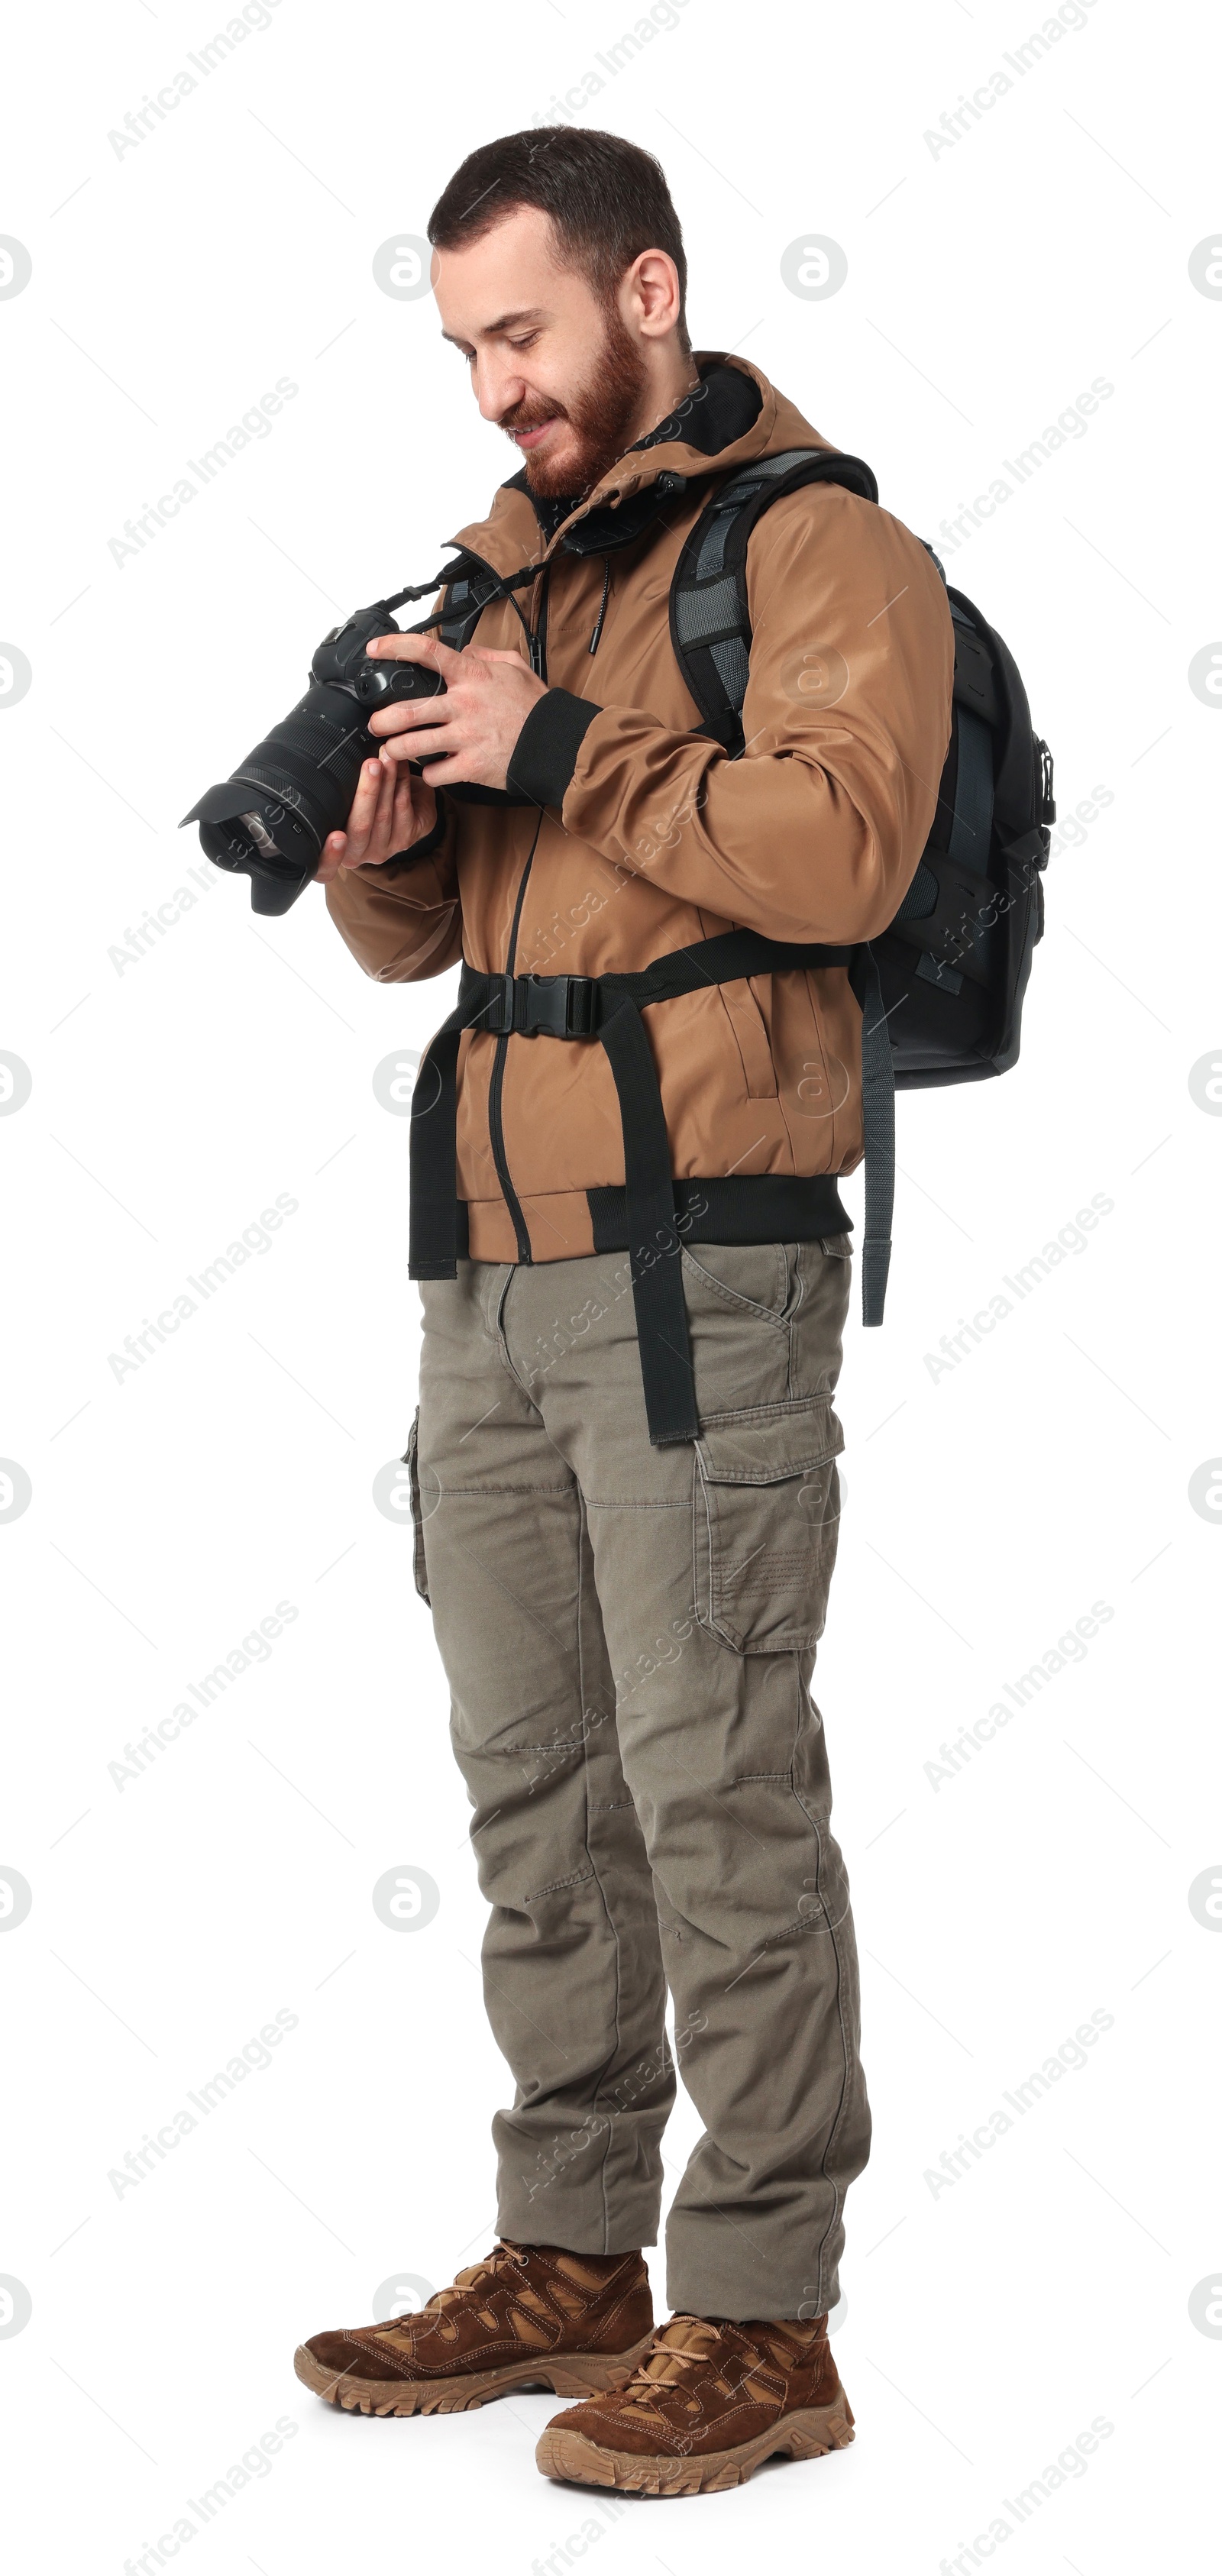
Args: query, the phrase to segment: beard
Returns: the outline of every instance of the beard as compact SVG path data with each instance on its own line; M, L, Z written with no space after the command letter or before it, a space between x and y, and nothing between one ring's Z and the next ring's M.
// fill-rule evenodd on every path
M525 453L523 461L528 487L536 499L581 498L624 453L627 433L639 406L647 375L645 360L627 330L616 306L605 311L603 342L586 383L576 389L567 405L539 395L528 396L501 420L499 425L508 432L536 428L552 418L567 421L573 435L553 460L545 451Z

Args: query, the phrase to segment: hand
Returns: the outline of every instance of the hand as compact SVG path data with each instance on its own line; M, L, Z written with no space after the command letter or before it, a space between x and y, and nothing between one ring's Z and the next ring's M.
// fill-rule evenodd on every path
M463 782L504 789L509 763L526 717L547 689L517 651L494 651L472 646L458 653L433 636L395 634L373 639L367 649L372 656L419 662L439 672L446 685L446 695L396 703L373 712L368 721L370 733L383 738L383 754L398 763L427 758L430 787Z
M436 799L432 786L402 770L384 753L363 764L346 830L328 835L315 878L326 885L340 873L364 866L379 866L408 849L432 829L436 819Z

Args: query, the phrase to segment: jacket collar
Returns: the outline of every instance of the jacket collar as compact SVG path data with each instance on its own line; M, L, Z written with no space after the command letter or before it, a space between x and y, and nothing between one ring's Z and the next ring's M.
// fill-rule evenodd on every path
M464 547L502 576L534 561L541 565L560 552L601 553L632 541L668 501L693 481L726 473L767 454L795 445L829 446L757 368L730 353L695 352L702 386L613 466L589 494L552 525L554 506L534 503L522 471L500 487L488 518L463 528L449 543Z

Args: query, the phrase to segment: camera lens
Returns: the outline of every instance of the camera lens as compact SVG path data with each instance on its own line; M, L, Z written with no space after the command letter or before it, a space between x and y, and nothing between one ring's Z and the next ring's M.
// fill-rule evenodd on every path
M257 851L263 856L273 858L285 856L267 829L262 816L255 810L242 812L238 819L247 832Z
M326 836L347 822L364 759L381 748L366 727L366 710L402 698L431 696L445 690L440 675L424 666L367 658L369 638L398 631L384 600L360 611L329 635L315 653L307 693L252 751L227 780L209 790L183 821L198 824L205 856L225 871L250 875L252 909L265 914L284 913L316 873Z

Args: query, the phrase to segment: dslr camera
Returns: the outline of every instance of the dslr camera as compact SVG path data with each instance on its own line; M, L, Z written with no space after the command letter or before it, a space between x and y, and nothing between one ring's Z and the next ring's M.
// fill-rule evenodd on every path
M366 648L373 637L401 631L385 600L355 612L327 635L314 655L307 691L283 721L261 740L226 781L209 789L183 821L198 824L203 852L217 867L250 877L252 910L264 916L284 915L315 874L327 835L346 824L362 763L379 752L382 743L368 732L367 718L376 708L397 701L446 693L440 674L418 663L370 659Z

